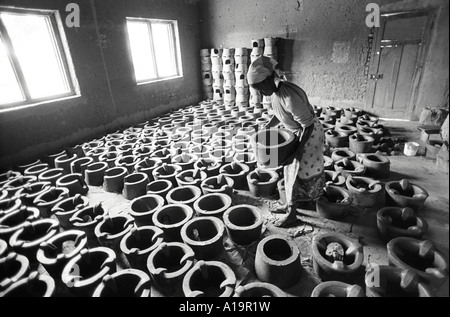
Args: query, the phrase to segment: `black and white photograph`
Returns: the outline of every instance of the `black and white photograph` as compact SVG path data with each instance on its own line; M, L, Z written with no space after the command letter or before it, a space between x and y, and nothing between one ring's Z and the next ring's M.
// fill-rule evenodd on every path
M143 304L169 313L207 315L242 313L278 313L287 308L305 315L307 303L337 313L336 299L322 306L313 298L348 297L361 298L449 297L449 0L0 0L0 304L14 304L2 298L37 298L147 297ZM373 305L374 312L387 306ZM12 309L21 309L18 301Z

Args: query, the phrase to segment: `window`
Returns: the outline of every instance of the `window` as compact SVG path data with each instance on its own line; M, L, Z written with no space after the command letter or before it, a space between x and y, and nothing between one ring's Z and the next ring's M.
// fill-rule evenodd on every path
M136 18L127 18L127 28L130 47L136 82L140 84L161 80L174 78L182 76L181 67L181 62L179 50L178 30L176 21L146 19Z
M68 50L64 45L62 29L59 15L57 11L48 11L21 9L12 9L0 7L0 110L11 107L38 103L70 96L77 95L76 81Z

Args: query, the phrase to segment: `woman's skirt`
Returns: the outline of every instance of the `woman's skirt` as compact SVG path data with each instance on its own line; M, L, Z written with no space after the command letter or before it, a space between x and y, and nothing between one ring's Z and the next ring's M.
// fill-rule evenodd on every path
M323 187L325 186L324 167L323 149L324 141L324 131L320 121L317 117L314 122L314 128L309 139L307 140L303 151L300 151L299 155L294 159L292 163L284 167L284 171L286 194L286 201L290 206L299 201L315 200L323 195Z

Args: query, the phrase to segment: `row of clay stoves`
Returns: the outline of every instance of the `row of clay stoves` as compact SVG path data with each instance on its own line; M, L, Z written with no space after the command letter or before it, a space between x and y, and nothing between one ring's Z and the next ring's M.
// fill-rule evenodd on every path
M208 261L194 263L200 260L211 260L223 249L222 240L225 234L238 244L250 244L258 239L262 231L262 217L256 207L244 205L231 206L232 189L243 189L269 181L271 190L257 187L261 195L274 196L279 173L258 169L248 138L266 120L257 109L253 115L251 109L234 109L215 104L203 104L137 126L128 128L22 165L1 175L1 225L0 236L2 240L2 295L24 295L33 291L39 296L54 295L56 282L62 282L73 296L106 296L113 294L127 296L148 296L150 280L165 294L180 294L181 286L190 282L177 283L185 275L195 282L211 269L214 277L219 270L226 275L229 286L234 291L234 274L226 264L219 264ZM119 193L131 202L129 214L112 215L100 205L89 205L88 192L91 186L102 187L105 191ZM35 274L38 265L42 265L49 275ZM183 265L179 272L165 272L179 264ZM199 289L185 290L185 295L193 296ZM217 291L223 287L219 274L218 280ZM197 268L202 274L188 273ZM172 263L179 256L180 262ZM209 279L199 284L210 283ZM240 116L243 110L247 116ZM14 271L20 265L19 272Z
M42 296L54 294L55 281L61 281L73 296L148 296L151 284L167 296L240 296L247 294L278 295L300 281L302 273L298 248L283 236L262 237L263 220L259 209L249 205L232 205L232 190L247 190L255 196L270 199L282 194L283 169L276 166L265 168L255 159L255 143L251 139L259 134L259 126L268 121L268 114L259 109L233 107L214 102L204 102L142 124L115 132L18 167L1 175L0 213L1 267L21 267L18 271L7 271L1 295L21 294L25 297L30 290L42 290ZM313 240L312 247L316 273L324 280L353 283L362 272L362 247L345 237L331 235ZM253 269L260 283L235 289L236 277L230 265L216 260L224 251L222 242L226 235L236 245L258 245ZM397 231L426 230L426 223L406 210L393 208L380 211L379 222L389 239L404 234ZM333 175L325 196L329 203L345 204L345 199L335 199L329 188L340 188L335 184L344 174L346 190L354 189L353 201L367 202L361 195L375 190L374 196L384 194L385 190L379 190L380 183L341 171L338 176ZM102 187L105 191L119 193L131 202L129 213L111 216L101 205L90 206L87 196L90 186ZM423 271L443 276L432 280L438 285L448 274L448 266L428 241L425 248L413 249L407 242L393 249L393 258L408 248L428 259L432 255L438 260L430 262L424 258ZM386 191L399 199L395 201L402 208L427 194L408 182L386 185ZM350 150L331 154L332 164L356 162ZM410 255L393 262L393 266L407 269L410 278L413 263L409 263ZM35 274L35 267L40 263L50 275ZM289 144L289 136L277 131L283 143ZM348 294L360 294L351 287ZM422 278L417 285L426 289ZM385 169L365 163L375 170ZM370 159L383 164L381 159ZM408 283L408 292L414 288Z

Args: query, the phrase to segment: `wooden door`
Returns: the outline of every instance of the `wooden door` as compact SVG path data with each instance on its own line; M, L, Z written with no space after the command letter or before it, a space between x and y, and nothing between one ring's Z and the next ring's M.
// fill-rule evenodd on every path
M381 117L411 120L414 109L417 92L421 78L421 72L427 51L429 35L435 15L429 11L390 13L382 15L380 28L376 32L375 48L370 69L366 110Z

